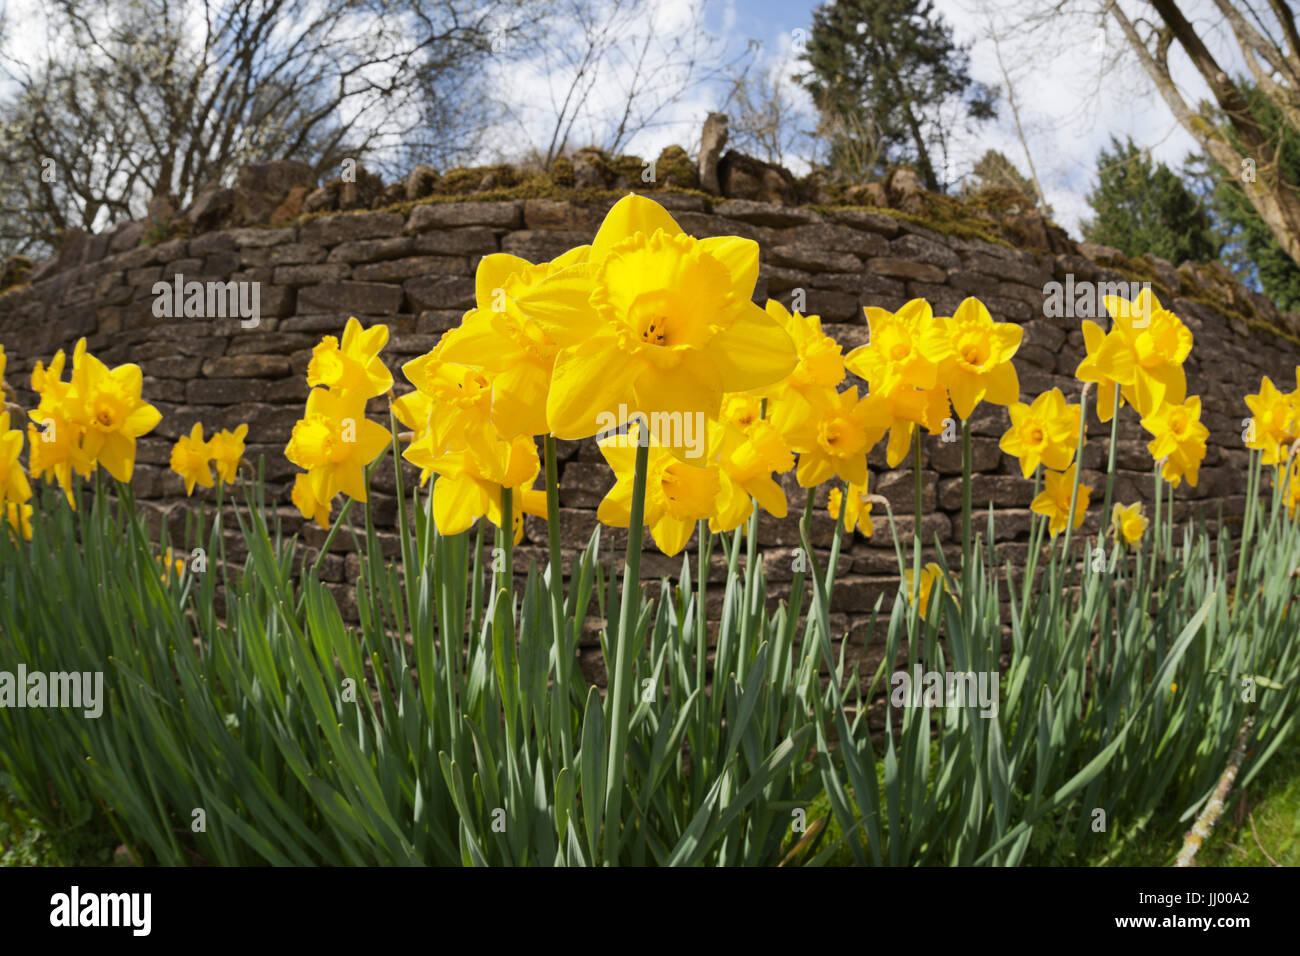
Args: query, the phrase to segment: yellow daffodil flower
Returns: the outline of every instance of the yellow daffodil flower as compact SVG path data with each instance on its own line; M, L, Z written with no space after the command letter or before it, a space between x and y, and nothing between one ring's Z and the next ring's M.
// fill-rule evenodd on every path
M294 464L308 471L311 481L312 498L316 503L329 502L339 491L362 503L367 501L364 469L384 452L391 439L388 429L365 418L365 392L313 388L309 395L304 416L295 425L284 455Z
M79 444L80 429L61 409L55 410L47 406L44 411L38 410L28 414L37 418L43 426L39 431L34 424L28 424L28 436L31 474L59 484L70 506L75 509L75 501L72 490L71 478L74 471L86 478L93 472L94 464L82 451Z
M81 449L86 458L101 465L118 481L129 482L133 474L137 439L151 431L161 419L161 413L142 399L142 372L136 364L126 364L110 369L85 350L85 338L78 342L74 352L70 406L71 417L82 428Z
M1260 450L1262 464L1275 465L1284 462L1289 453L1289 448L1300 428L1295 406L1288 395L1281 393L1266 375L1262 380L1259 393L1245 396L1245 402L1253 414L1245 443L1248 448Z
M392 411L400 423L409 429L409 433L399 433L399 440L412 444L424 441L429 434L434 403L431 397L418 390L414 390L394 400L391 404ZM421 486L425 485L432 474L428 469L422 469L420 477Z
M1113 328L1100 344L1092 370L1095 374L1121 384L1123 395L1143 417L1150 415L1164 403L1182 404L1186 395L1186 382L1182 365L1193 345L1192 333L1174 314L1163 307L1149 289L1144 289L1133 302L1117 296L1105 296L1105 305L1114 321Z
M411 440L416 441L424 437L430 427L430 419L434 404L433 399L428 395L418 390L414 390L393 400L391 406L395 416L401 424L412 432Z
M865 484L867 472L867 455L893 422L888 400L879 396L868 396L859 400L855 386L837 394L824 408L800 415L788 405L778 407L774 423L785 436L791 448L800 453L796 475L799 485L806 488L815 486L835 475L851 484ZM789 414L795 419L783 427L783 419Z
M869 499L866 482L862 486L850 485L846 508L845 497L840 488L835 487L830 490L828 498L828 512L832 518L838 520L843 509L844 512L844 527L846 532L851 533L856 529L869 538L873 533L873 524L870 518L872 504Z
M725 435L715 439L719 445L719 464L723 471L743 492L745 496L753 498L769 513L778 518L784 518L788 510L788 501L785 491L772 477L773 473L781 474L795 467L794 457L781 434L769 420L760 420L753 423L746 434L732 427L725 429Z
M173 571L178 578L184 573L185 563L183 559L174 557L172 549L168 547L163 555L156 556L156 562L163 568L159 579L164 583L169 583Z
M921 351L939 366L938 378L947 388L958 417L968 420L981 400L1000 405L1011 405L1019 400L1019 379L1012 360L1022 341L1023 329L1018 325L994 322L986 307L974 297L963 300L952 318L938 317L922 333Z
M93 472L94 464L81 449L81 428L76 422L72 413L75 402L71 393L71 383L62 380L66 357L61 349L54 357L48 369L38 360L31 376L32 389L40 395L38 407L27 414L34 424L28 426L31 475L58 482L70 506L76 508L70 481L73 471L87 477Z
M318 500L313 490L310 475L306 473L300 473L295 476L295 481L291 494L292 501L307 520L314 521L324 530L329 528L331 508L331 499Z
M1031 503L1031 511L1049 517L1049 532L1052 538L1064 530L1069 520L1074 481L1078 466L1077 462L1063 472L1046 471L1044 489ZM1084 521L1089 503L1092 487L1079 483L1073 528L1078 529Z
M237 471L246 449L245 439L248 431L248 424L241 424L233 432L224 429L216 433L210 441L210 448L218 479L227 484L233 484L237 479Z
M23 446L23 435L21 431L10 428L10 416L8 412L0 412L0 502L26 502L32 494L28 478L19 459Z
M30 503L10 501L5 505L7 522L13 530L25 541L30 541L32 537L31 517L34 509Z
M1076 379L1084 383L1093 383L1097 385L1097 414L1100 421L1104 423L1109 422L1115 413L1117 401L1116 386L1120 384L1103 372L1099 365L1102 350L1107 334L1098 324L1086 319L1082 324L1086 355L1077 368L1075 375ZM1118 401L1122 404L1122 390Z
M933 435L940 432L949 410L948 391L938 382L939 366L925 350L934 346L936 325L930 304L922 299L913 299L895 313L875 307L864 308L869 328L870 343L852 351L846 359L847 368L867 381L872 395L888 398L891 420L886 456L889 466L896 467L907 456L916 426L925 426Z
M212 449L211 442L204 440L202 436L202 424L196 422L193 426L190 434L178 439L172 450L170 460L170 468L184 479L187 496L191 495L196 484L206 488L213 487L214 481L211 470Z
M1285 395L1294 410L1297 432L1296 437L1300 438L1300 365L1297 365L1296 370L1297 389Z
M710 531L716 534L729 532L745 524L753 512L754 501L739 484L732 480L725 470L718 468L719 487L713 512L708 518Z
M1049 469L1062 470L1069 466L1074 457L1080 423L1080 405L1067 405L1060 388L1054 388L1038 396L1031 405L1016 403L1009 408L1011 426L1000 440L1000 449L1006 453L1019 458L1023 476L1029 479L1040 464Z
M307 384L312 387L326 386L333 390L357 391L364 398L376 397L390 390L393 384L392 374L377 355L387 343L389 335L388 327L380 323L364 330L356 317L350 317L346 323L341 344L335 336L325 336L315 348L307 370Z
M1291 459L1286 467L1286 498L1289 517L1294 518L1300 505L1300 455Z
M478 518L485 516L498 527L502 527L501 488L511 489L514 518L512 531L516 544L522 537L524 512L546 517L545 491L530 488L541 468L533 437L520 435L508 441L495 437L491 456L485 458L468 449L445 453L437 456L426 455L424 447L412 445L404 455L420 468L439 475L432 492L435 523L441 534L457 534L469 529Z
M476 307L465 315L460 326L443 335L441 353L445 361L483 369L491 375L491 422L505 438L547 433L546 409L551 379L558 347L538 324L531 320L517 302L519 297L562 270L586 260L590 247L581 246L550 262L535 265L519 257L500 252L481 259L476 272Z
M886 396L878 396L890 419L886 456L887 462L891 468L896 467L905 459L911 446L913 434L918 426L925 427L931 435L941 434L950 409L948 393L942 386L930 389L901 388Z
M1143 515L1143 506L1140 501L1126 506L1116 502L1112 508L1111 525L1111 530L1117 539L1121 539L1129 545L1135 545L1141 540L1149 523L1149 519Z
M1177 486L1185 478L1192 487L1196 487L1199 467L1206 454L1206 441L1210 431L1200 422L1201 404L1199 396L1192 396L1181 404L1166 403L1151 414L1142 418L1142 426L1155 437L1147 444L1154 460L1166 459L1162 472L1164 478Z
M813 315L805 316L797 311L792 313L779 302L769 299L764 310L790 335L798 360L792 372L778 383L763 390L772 397L787 396L791 393L811 403L815 403L839 387L845 377L845 363L840 345L822 331L820 316Z
M755 423L763 419L763 399L755 394L747 393L734 393L724 397L720 421L732 425L745 433Z
M919 597L919 613L922 620L926 619L927 614L930 609L931 595L936 582L941 584L943 591L951 593L946 577L941 566L933 561L922 567L919 583L919 594L913 571L909 568L904 570L905 592L909 604L916 605Z
M651 436L644 507L644 520L656 544L664 554L671 556L680 552L690 540L697 521L713 517L722 487L719 469L716 463L692 464L683 461L668 448L657 444ZM637 442L641 441L642 425L637 423L626 433L599 441L601 453L615 473L616 483L598 506L597 516L600 521L610 527L628 527L630 522Z
M620 412L702 414L718 419L723 393L754 390L779 382L795 368L797 357L792 339L777 321L750 300L758 272L758 243L738 237L696 239L685 234L663 207L644 197L628 196L616 203L595 236L588 261L567 267L518 297L517 304L559 347L547 397L547 421L556 438L575 439L593 435L607 427L606 416Z
M403 365L403 374L429 400L427 406L413 399L398 400L405 405L402 412L416 418L427 407L424 430L417 429L417 443L424 443L426 457L438 457L448 452L469 448L483 460L494 458L493 445L501 436L492 422L493 393L491 374L479 368L446 361L442 356L442 341L433 350Z
M868 382L871 393L891 395L901 389L935 389L938 384L938 365L923 349L924 343L933 341L935 323L930 304L921 298L908 301L896 314L873 306L864 308L869 330L869 343L853 350L844 361L848 369Z

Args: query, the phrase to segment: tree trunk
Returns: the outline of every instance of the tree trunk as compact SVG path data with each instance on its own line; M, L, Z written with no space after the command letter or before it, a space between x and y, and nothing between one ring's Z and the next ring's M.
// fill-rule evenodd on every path
M1245 97L1218 64L1173 0L1147 0L1164 21L1169 32L1184 49L1214 94L1217 103L1239 136L1245 150L1236 149L1223 133L1190 107L1175 85L1163 56L1157 61L1117 2L1109 8L1158 90L1178 120L1217 163L1231 172L1242 174L1251 160L1255 168L1253 177L1241 176L1244 191L1262 220L1290 258L1300 265L1300 199L1294 186L1285 181L1278 166L1275 150L1250 113Z

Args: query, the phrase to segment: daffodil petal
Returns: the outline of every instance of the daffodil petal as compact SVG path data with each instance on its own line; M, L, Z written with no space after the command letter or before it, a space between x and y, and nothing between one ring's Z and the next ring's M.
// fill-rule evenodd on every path
M749 302L730 327L714 337L709 356L721 372L722 389L726 392L747 391L775 383L790 373L798 361L793 341L785 330L761 308Z
M596 434L608 418L618 414L619 406L627 403L636 379L645 368L641 363L629 360L627 355L619 350L613 336L601 336L561 350L557 355L547 402L547 419L554 436L563 439L577 439Z
M630 195L619 200L607 214L592 243L589 262L598 262L606 257L615 244L638 233L642 233L648 237L661 228L669 237L684 232L663 206L645 197Z
M517 306L543 330L552 341L561 346L580 344L598 334L603 325L589 301L593 286L593 267L587 263L580 263L567 268L544 280L516 297Z
M732 236L699 239L699 246L710 255L722 262L732 277L733 285L742 290L752 290L756 283L759 270L759 247L757 242L747 238Z

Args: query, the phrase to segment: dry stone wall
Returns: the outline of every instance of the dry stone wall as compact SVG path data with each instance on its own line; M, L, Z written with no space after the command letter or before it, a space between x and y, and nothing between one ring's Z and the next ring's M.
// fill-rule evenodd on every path
M398 367L430 349L473 303L475 267L481 256L502 250L539 262L591 239L610 202L538 200L433 202L395 211L330 214L278 228L237 228L140 246L138 223L99 236L73 235L56 256L36 266L29 284L0 296L0 339L9 354L9 379L27 408L34 402L26 388L33 363L86 336L91 350L110 364L137 362L144 371L146 396L164 413L160 427L140 442L134 488L139 500L172 514L195 503L167 467L171 444L200 420L207 430L249 424L249 459L264 455L269 494L290 532L303 524L288 500L294 470L282 452L308 393L304 378L312 348L323 334L339 334L349 316L387 324L393 333L385 356L402 390L408 389ZM949 236L905 219L862 208L811 209L661 192L654 194L692 235L744 235L760 242L762 263L755 299L790 301L798 292L846 351L866 341L863 305L893 309L915 296L929 299L938 314L949 314L965 296L980 296L996 318L1024 326L1024 343L1017 357L1024 401L1055 385L1077 402L1073 373L1084 351L1079 318L1046 315L1044 289L1053 281L1129 281L1133 275L1108 269L1108 250L1082 246L1078 255L1019 250L993 242ZM1242 444L1243 395L1256 390L1262 374L1287 388L1300 357L1298 316L1280 314L1263 298L1226 282L1210 287L1199 272L1148 259L1144 265L1172 294L1163 298L1192 329L1197 344L1187 365L1189 392L1201 395L1211 439L1198 487L1178 494L1181 513L1241 514L1247 453ZM996 544L1003 556L1019 562L1025 553L1032 486L997 446L1008 421L1005 409L984 406L973 421L974 504L998 509ZM869 613L880 595L892 600L898 585L892 539L878 507L873 538L858 535L842 555L834 619L852 643L851 658L878 659L879 649L867 633ZM152 287L179 274L192 279L260 282L261 321L245 329L238 319L157 318ZM561 520L567 559L585 545L596 523L595 508L613 481L593 442L561 443ZM925 541L938 535L950 549L959 530L961 445L926 436L924 446ZM776 598L788 596L801 492L787 475L792 518L760 521L766 571ZM1120 431L1116 501L1150 500L1151 486L1146 437L1129 413ZM892 501L906 543L911 538L912 477L909 469L888 470L881 445L872 456L872 489ZM351 605L359 563L343 534L322 567L346 612ZM1089 526L1097 522L1107 432L1091 415L1083 479L1098 488ZM392 548L397 511L391 469L378 474L372 507L384 541ZM545 525L529 517L520 562L544 561ZM678 573L681 560L647 552L642 567L647 576ZM827 547L832 529L821 490L813 530L816 546ZM582 651L589 676L601 680L595 635ZM303 554L313 558L324 533L302 527ZM605 547L618 554L626 532L605 531ZM371 402L376 417L387 422L384 401Z

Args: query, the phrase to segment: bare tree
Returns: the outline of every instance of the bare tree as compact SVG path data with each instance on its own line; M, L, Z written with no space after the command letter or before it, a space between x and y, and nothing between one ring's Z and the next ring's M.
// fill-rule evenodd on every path
M1047 203L1037 171L1021 116L1019 101L1016 91L1016 79L1007 63L1003 53L1003 36L1008 32L1006 27L998 24L991 13L986 11L986 21L985 36L992 43L997 64L1005 85L1007 100L1011 111L1014 127L1025 157L1037 203L1040 209L1047 210Z
M151 197L165 193L185 202L205 183L228 180L239 164L276 158L304 160L321 176L336 169L344 158L382 157L395 151L411 127L431 119L429 105L443 79L459 75L490 53L489 17L502 6L518 6L516 0L52 0L47 6L47 54L33 58L9 45L0 57L0 67L15 90L0 106L0 245L48 247L69 227L93 229L141 214ZM459 132L453 125L429 139L453 140ZM453 123L456 116L444 113L440 121Z
M730 118L730 137L736 148L770 163L786 166L790 159L796 157L812 165L813 157L797 154L798 145L811 143L810 131L804 125L816 122L799 98L800 91L789 74L796 64L794 60L778 60L772 64L747 63L733 74L727 97L721 109Z
M1035 60L1040 70L1059 57L1059 41L1092 32L1096 42L1093 49L1094 103L1101 102L1100 88L1141 76L1153 85L1177 122L1218 165L1234 176L1258 216L1290 258L1300 263L1300 183L1290 181L1278 165L1277 138L1269 135L1250 104L1256 91L1289 128L1300 128L1300 43L1293 8L1287 0L1212 0L1217 16L1199 16L1193 24L1175 0L1077 0L1007 0L1006 14L1015 21L1018 55ZM1210 49L1234 45L1250 75L1253 91L1236 79ZM1181 52L1201 82L1187 80L1188 74L1176 57ZM1108 43L1106 25L1117 27L1123 42ZM1134 59L1142 69L1132 70Z
M1107 10L1120 27L1139 62L1178 121L1219 165L1229 170L1240 170L1243 190L1264 223L1289 256L1300 264L1300 191L1280 171L1275 143L1260 125L1240 87L1215 58L1200 34L1173 0L1148 0L1142 5L1147 14L1130 17L1116 0L1108 0ZM1215 0L1260 91L1275 105L1290 126L1300 129L1300 45L1294 13L1285 0ZM1217 115L1193 107L1171 73L1169 55L1175 44L1183 51L1206 84L1218 109Z
M648 0L563 0L549 13L543 30L539 30L533 43L518 50L513 70L532 66L536 80L546 85L545 96L533 91L515 97L507 107L514 124L531 140L536 129L545 129L537 152L545 168L575 145L594 145L614 154L625 148L639 133L679 119L675 111L691 92L728 74L748 53L726 60L726 39L706 28L707 0L690 0L684 8L685 21L666 28L652 20L658 9Z

